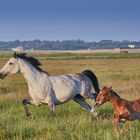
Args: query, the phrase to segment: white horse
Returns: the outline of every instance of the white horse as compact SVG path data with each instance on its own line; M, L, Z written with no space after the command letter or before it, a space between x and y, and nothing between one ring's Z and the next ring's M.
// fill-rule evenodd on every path
M24 99L23 101L23 105L27 116L30 116L31 114L28 109L27 104L30 104L38 106L42 104L48 104L49 108L50 109L52 114L55 115L55 105L61 104L67 102L72 99L76 102L80 104L82 107L91 112L95 111L93 104L92 103L92 108L84 99L89 98L94 101L96 94L91 93L92 85L92 83L97 94L98 92L99 94L99 88L98 81L94 73L93 73L89 70L87 70L80 74L71 74L58 76L54 76L50 75L46 72L43 71L39 66L41 65L39 61L36 59L32 57L28 57L24 54L18 54L14 53L12 58L7 62L0 72L0 78L2 79L9 75L14 74L20 71L27 82L29 95L31 96L31 99Z

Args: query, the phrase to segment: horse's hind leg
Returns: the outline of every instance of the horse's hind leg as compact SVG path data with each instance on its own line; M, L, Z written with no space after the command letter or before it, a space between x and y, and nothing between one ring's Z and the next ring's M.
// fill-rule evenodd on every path
M52 117L55 117L56 115L55 109L55 105L51 97L49 97L46 99L46 103L47 103L52 115Z
M53 103L48 103L48 105L52 115L52 117L56 117L55 106L55 104Z
M77 95L73 98L73 102L74 101L79 104L85 109L91 112L92 112L92 109L90 105L86 102L84 97L83 97L79 94Z

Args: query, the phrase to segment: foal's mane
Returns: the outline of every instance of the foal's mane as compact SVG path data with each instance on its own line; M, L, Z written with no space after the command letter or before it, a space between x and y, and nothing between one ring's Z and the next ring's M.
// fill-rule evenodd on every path
M111 90L110 93L113 97L118 96L116 97L121 98L115 91Z
M114 97L117 96L119 98L121 98L116 92L108 87L104 86L102 90L103 92L104 90L105 94L109 92L110 93L106 95L110 95ZM112 88L112 87L111 86L111 88Z
M48 73L44 71L39 67L39 66L43 65L39 62L40 61L35 58L30 56L31 57L26 56L26 53L19 53L21 54L16 54L16 57L20 58L28 62L34 67L38 70L42 72Z

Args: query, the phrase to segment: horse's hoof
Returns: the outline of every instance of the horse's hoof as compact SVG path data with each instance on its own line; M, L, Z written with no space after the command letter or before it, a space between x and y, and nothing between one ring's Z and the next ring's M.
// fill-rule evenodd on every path
M93 106L90 111L92 113L96 112L95 108Z
M51 116L53 119L56 118L56 114L54 113L52 114L51 115Z
M35 119L36 117L32 115L30 117L31 119Z
M25 115L28 117L33 116L30 114L31 113Z
M31 115L29 115L28 118L33 119L35 119L35 116Z
M34 119L35 119L35 116L34 116L30 114L25 115L29 118Z
M95 110L93 113L93 117L94 115L96 117L98 114Z

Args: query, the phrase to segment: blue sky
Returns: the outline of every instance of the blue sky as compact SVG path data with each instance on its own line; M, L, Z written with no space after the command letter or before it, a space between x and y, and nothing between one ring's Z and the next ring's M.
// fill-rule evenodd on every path
M36 39L47 40L62 40L81 39L87 41L97 41L105 39L120 40L140 40L140 0L0 0L0 40L6 41L19 39L20 40L32 40Z

